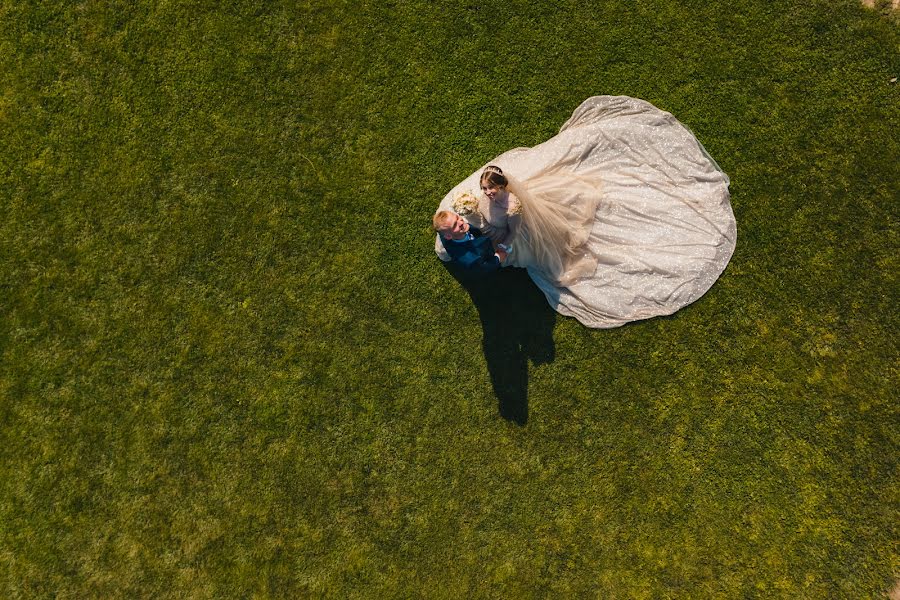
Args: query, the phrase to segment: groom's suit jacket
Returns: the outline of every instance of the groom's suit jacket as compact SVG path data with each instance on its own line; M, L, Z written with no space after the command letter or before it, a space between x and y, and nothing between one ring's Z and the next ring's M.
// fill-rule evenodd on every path
M473 234L473 239L464 241L455 241L446 239L442 234L438 236L453 261L458 263L467 269L485 273L495 271L500 267L500 260L495 254L490 238L483 235L479 229L470 226L469 232Z

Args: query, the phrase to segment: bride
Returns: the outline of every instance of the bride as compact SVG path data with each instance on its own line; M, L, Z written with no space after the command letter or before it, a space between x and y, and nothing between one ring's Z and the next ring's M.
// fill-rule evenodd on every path
M446 195L438 209L457 212L509 253L504 266L524 267L557 312L574 317L589 327L604 328L674 312L704 295L725 268L735 248L736 225L729 201L728 178L691 133L671 115L640 99L597 95L584 101L553 138L533 148L517 148L504 153L465 179ZM440 240L436 240L436 251L442 260L450 260Z

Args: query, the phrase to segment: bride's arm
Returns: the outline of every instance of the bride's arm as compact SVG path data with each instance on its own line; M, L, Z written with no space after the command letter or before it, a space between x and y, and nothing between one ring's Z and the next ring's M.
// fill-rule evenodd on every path
M510 193L509 202L509 206L507 210L507 224L508 230L506 235L502 242L505 246L509 246L514 243L522 223L522 211L520 201Z

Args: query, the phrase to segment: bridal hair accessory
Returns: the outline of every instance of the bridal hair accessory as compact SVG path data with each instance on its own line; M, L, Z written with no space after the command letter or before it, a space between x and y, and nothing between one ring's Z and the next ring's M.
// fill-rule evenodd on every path
M478 200L471 192L466 191L460 193L456 196L451 204L451 208L459 215L465 217L478 211Z
M481 173L480 182L482 185L485 181L489 181L495 185L500 186L504 186L508 185L509 181L508 177L503 172L501 168L495 165L487 165Z

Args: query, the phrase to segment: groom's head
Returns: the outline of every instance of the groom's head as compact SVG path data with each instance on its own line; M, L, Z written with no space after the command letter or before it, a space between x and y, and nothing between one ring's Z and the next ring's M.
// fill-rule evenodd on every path
M440 210L433 218L433 226L434 230L447 239L460 239L465 236L469 229L469 223L457 214L447 210Z

